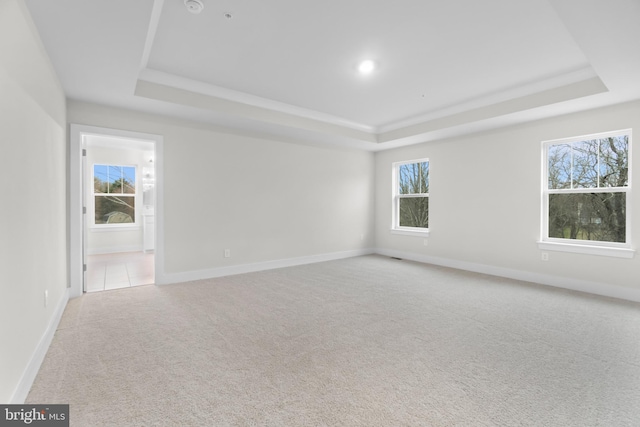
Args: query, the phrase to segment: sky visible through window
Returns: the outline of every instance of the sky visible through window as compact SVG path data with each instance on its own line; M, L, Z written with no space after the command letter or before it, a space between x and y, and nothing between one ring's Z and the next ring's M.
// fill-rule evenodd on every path
M571 143L550 145L548 149L548 189L590 188L613 187L623 187L628 185L628 134L609 138L580 141Z
M110 194L121 193L131 194L135 193L135 167L131 166L99 165L94 165L94 187L95 193Z
M429 181L429 162L418 162L414 163L404 164L399 166L399 177L398 175L399 194L419 194L428 193Z

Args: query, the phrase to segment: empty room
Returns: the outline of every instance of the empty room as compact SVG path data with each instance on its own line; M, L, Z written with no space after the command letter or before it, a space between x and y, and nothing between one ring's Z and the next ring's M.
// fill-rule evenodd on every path
M640 234L639 155L632 138L640 132L640 2L636 0L589 2L575 0L399 1L302 2L290 0L0 0L0 150L5 193L0 216L0 425L165 426L640 426Z

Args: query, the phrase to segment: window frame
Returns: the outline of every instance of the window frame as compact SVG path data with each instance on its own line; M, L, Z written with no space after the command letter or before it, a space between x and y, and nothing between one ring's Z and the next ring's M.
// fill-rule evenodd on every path
M90 221L91 227L94 231L107 231L128 230L140 228L139 220L137 222L139 199L139 175L138 166L134 164L121 164L97 162L91 166L91 189L90 193L91 199L92 213ZM95 191L95 185L93 185L95 178L95 166L106 166L107 170L111 167L118 167L122 168L129 167L134 169L135 183L133 193L113 193L125 197L130 197L134 199L134 209L133 222L129 223L110 223L100 224L96 223L95 215L96 211L96 205L95 201L97 196L108 196L112 193L100 193Z
M418 163L427 163L429 166L429 174L431 171L431 166L428 158L421 158L410 160L400 161L392 163L392 206L391 233L393 234L424 237L428 237L430 233L430 217L429 220L429 227L425 228L417 227L408 227L399 225L399 219L400 199L405 198L425 198L430 199L430 192L409 194L403 195L399 194L399 180L400 167L404 165Z
M538 242L539 249L546 250L587 254L625 258L632 258L635 252L632 248L631 234L632 182L632 129L621 130L590 134L560 139L543 141L542 144L541 205L540 238ZM624 187L606 187L584 188L549 189L549 169L548 160L549 146L567 144L624 135L628 135L628 185ZM581 194L599 193L625 193L625 242L615 242L549 237L549 197L553 194Z

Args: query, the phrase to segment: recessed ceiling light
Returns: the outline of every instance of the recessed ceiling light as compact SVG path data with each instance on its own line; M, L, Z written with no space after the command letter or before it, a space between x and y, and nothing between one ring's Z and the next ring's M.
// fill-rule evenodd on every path
M374 71L376 67L376 63L372 60L364 60L359 64L358 69L361 74L369 74Z
M184 0L184 3L188 11L194 14L198 14L199 13L204 9L204 5L202 1L200 0Z

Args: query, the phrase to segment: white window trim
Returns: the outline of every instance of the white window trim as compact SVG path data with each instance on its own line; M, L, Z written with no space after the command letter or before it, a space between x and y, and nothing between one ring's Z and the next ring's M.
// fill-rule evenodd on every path
M537 241L539 250L566 252L604 256L630 259L634 257L635 250L631 249L615 247L599 246L575 243L573 244L563 242L541 241ZM576 241L580 243L584 241Z
M429 237L430 233L429 229L423 229L412 227L397 227L390 230L391 234L400 235L410 236L425 237Z
M91 201L92 213L90 223L90 228L92 232L106 232L129 231L141 229L141 225L137 219L138 215L139 195L139 186L138 179L139 177L138 166L134 164L120 164L94 163L91 167L90 178L88 182L93 183L95 168L96 165L118 166L125 167L133 167L135 170L135 193L132 195L125 195L125 197L133 197L136 208L136 212L133 219L134 223L102 224L95 224L95 196L106 196L109 194L100 193L96 193L92 183L91 186Z
M406 164L409 164L425 162L430 163L428 158L421 158L412 160L396 162L392 163L392 214L390 230L391 234L399 235L423 237L429 237L430 232L430 228L406 227L397 225L399 216L399 200L401 197L398 192L398 188L399 178L398 180L399 167ZM429 193L403 195L402 197L430 197ZM429 163L429 171L431 167Z
M632 205L631 201L632 165L632 130L627 128L622 130L591 134L542 142L542 150L541 215L540 238L537 243L540 250L556 251L624 258L633 258L635 251L632 247L631 240L631 231ZM548 165L547 154L549 145L565 144L582 141L624 135L629 135L629 145L628 154L629 168L628 172L629 186L621 188L596 188L572 189L571 193L623 192L627 194L626 213L626 230L625 243L592 241L555 238L548 237L548 204L549 194L555 194L568 193L565 190L548 190Z

